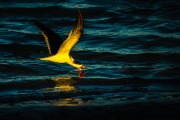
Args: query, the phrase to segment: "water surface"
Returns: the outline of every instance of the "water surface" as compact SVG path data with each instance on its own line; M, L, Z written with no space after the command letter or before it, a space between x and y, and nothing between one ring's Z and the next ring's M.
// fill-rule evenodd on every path
M118 103L135 102L139 100L166 100L166 98L175 100L179 100L179 94L180 62L180 46L179 42L180 34L179 30L180 26L179 16L180 12L180 3L176 0L143 1L141 0L134 1L130 0L115 0L111 1L107 0L102 1L92 0L64 0L60 1L56 0L49 1L37 0L35 1L31 0L15 1L8 0L4 1L0 1L0 77L0 104L19 103L23 103L40 105L49 104L49 101L53 101L53 105L97 105ZM86 66L84 78L78 78L78 73L75 68L65 64L59 64L38 60L38 58L48 56L48 51L44 39L39 30L30 20L37 20L49 26L65 40L74 25L77 9L82 12L84 19L84 33L79 42L74 47L71 52L72 56Z

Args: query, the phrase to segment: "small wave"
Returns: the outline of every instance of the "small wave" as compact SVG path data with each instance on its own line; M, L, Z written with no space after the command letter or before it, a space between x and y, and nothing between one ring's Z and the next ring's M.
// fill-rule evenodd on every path
M156 76L159 77L157 76L169 77L173 78L174 77L180 77L180 67L171 67L173 68L168 68L160 71L156 71Z
M8 16L6 15L13 16L17 16L21 15L20 16L24 15L30 17L28 16L32 16L36 17L40 15L41 15L41 17L45 16L47 18L49 16L54 16L52 17L59 16L59 14L63 11L64 11L62 15L65 16L67 16L71 14L72 12L73 14L72 10L63 8L63 10L61 7L57 6L48 6L46 7L41 7L29 8L25 7L21 8L23 7L7 8L0 8L1 14L3 16Z
M39 45L25 44L15 43L11 43L13 44L4 44L0 45L0 48L1 50L12 54L12 56L18 57L29 58L31 58L29 57L33 54L31 53L46 53L46 51L48 55L48 53L47 48L43 47Z
M2 64L1 62L0 67L0 72L8 73L13 74L11 73L18 74L35 74L36 72L36 70L34 70L26 66L24 66L17 64L19 65L13 64L14 65L10 64Z
M87 52L84 51L80 56L83 58L85 58L89 60L96 60L111 61L111 62L114 61L119 62L117 61L122 62L132 62L130 63L139 62L155 62L162 61L166 62L164 61L171 62L176 62L178 63L179 58L180 60L180 54L178 53L151 53L149 52L145 53L129 54L121 54L109 52L92 52L91 50L91 53Z
M111 80L107 79L89 79L67 78L55 78L57 79L45 80L29 81L25 81L22 83L18 82L10 83L6 83L0 84L1 92L5 90L20 89L19 94L11 95L12 94L7 94L5 95L1 94L0 101L0 103L14 103L27 101L38 100L51 100L67 98L81 97L86 96L86 97L91 96L91 97L97 95L120 93L127 92L127 96L129 92L139 92L144 93L142 92L172 91L176 92L179 91L178 85L179 87L180 83L178 79L158 79L141 79L137 78L115 79ZM74 89L69 89L69 87L67 91L61 90L64 89L65 88L61 86L69 86L70 88L74 87ZM43 88L41 87L47 88L40 91L37 90L37 88ZM168 90L165 86L165 88L161 87L163 85L164 85L168 86ZM53 88L58 85L58 88ZM22 92L24 88L26 91ZM156 86L158 84L161 86ZM128 86L124 85L129 85L129 88ZM56 90L56 89L60 89L60 90ZM30 89L30 91L27 90Z
M34 89L47 88L51 88L63 86L113 86L130 85L140 85L157 84L166 84L179 85L180 83L178 79L150 79L132 78L121 78L117 79L93 78L81 78L69 77L60 77L58 78L47 79L37 80L29 80L17 81L5 82L0 84L0 90L9 90L26 89Z

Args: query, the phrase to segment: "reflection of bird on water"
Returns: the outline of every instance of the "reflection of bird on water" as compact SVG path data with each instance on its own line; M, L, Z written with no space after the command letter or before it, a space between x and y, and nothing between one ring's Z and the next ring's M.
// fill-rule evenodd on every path
M36 25L41 31L43 36L44 36L46 42L50 55L48 57L40 58L40 60L44 60L49 61L60 63L66 63L74 67L78 68L80 72L80 76L83 76L82 72L82 68L86 68L81 63L76 60L70 55L70 51L75 44L77 43L83 32L83 20L82 15L80 11L78 11L76 22L75 26L74 27L69 34L67 39L63 41L59 36L58 34L57 34L48 27L37 21L33 21Z
M76 83L76 81L71 77L60 77L58 78L54 78L53 80L55 83L55 88L57 88L61 90L62 91L67 91L65 92L72 91L76 90L76 88L72 85Z
M53 93L66 93L64 94L63 94L62 98L60 97L60 99L53 100L53 103L51 103L52 106L52 104L59 106L79 106L84 105L86 101L83 100L83 99L75 97L72 96L76 95L75 96L79 94L80 92L81 94L81 90L80 90L73 85L78 84L77 81L78 83L80 79L72 78L74 77L64 76L60 76L62 77L52 78L51 79L51 80L54 84L55 85L51 88L45 88L44 91L45 92L51 93L51 91L53 96ZM60 96L62 95L60 94L57 95ZM48 102L50 102L49 100Z

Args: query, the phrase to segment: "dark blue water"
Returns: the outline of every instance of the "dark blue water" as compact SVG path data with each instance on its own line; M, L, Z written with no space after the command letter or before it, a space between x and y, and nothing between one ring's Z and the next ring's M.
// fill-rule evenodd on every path
M180 99L180 90L179 86L180 70L180 8L180 3L176 0L162 0L156 1L152 0L148 1L142 0L105 0L101 1L93 0L54 0L50 1L36 0L20 0L16 1L12 0L0 1L0 104L13 103L19 103L24 102L29 104L47 104L49 100L55 101L54 105L67 105L102 104L98 101L104 100L103 104L111 104L115 102L123 103L129 101L128 97L134 100L161 99L170 96L174 99ZM72 56L86 66L84 78L78 78L78 73L76 69L66 64L60 64L37 60L38 58L48 56L48 51L44 39L39 30L30 20L37 20L49 26L65 40L74 25L77 9L82 12L84 19L84 33L80 41L74 47L71 52Z

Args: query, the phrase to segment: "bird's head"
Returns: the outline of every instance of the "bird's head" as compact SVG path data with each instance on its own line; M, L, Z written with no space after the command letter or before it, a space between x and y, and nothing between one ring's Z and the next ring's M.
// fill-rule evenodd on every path
M84 68L86 68L84 65L75 63L71 65L79 69L80 71Z
M80 70L82 70L83 68L87 68L78 61L77 60L73 60L73 66L79 69Z
M80 71L84 68L87 68L85 66L80 63L74 63L74 67L78 68Z
M87 68L85 66L81 64L80 69Z

